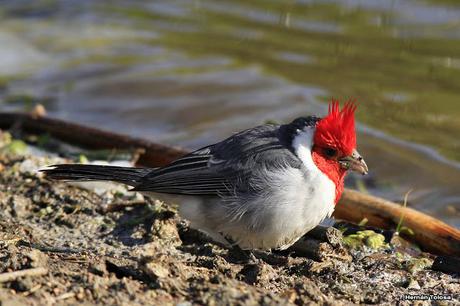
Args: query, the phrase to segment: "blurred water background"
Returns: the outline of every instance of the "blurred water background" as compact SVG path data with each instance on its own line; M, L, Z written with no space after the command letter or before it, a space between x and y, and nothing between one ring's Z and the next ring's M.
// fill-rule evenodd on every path
M2 0L0 6L0 110L26 109L38 102L44 104L50 115L110 130L148 138L158 142L196 148L219 140L239 130L272 120L283 122L306 114L325 114L329 98L358 98L359 148L371 169L371 175L366 178L353 177L346 182L351 187L400 202L407 190L413 189L409 205L438 217L460 228L460 2L453 0L408 0L238 1L221 0L137 1L46 0L42 1Z

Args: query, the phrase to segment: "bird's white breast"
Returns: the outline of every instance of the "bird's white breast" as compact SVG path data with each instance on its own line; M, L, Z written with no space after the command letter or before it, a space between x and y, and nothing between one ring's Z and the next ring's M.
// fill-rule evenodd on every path
M304 173L299 169L290 168L284 171L286 188L282 188L281 192L286 200L284 207L279 207L279 216L284 220L278 220L284 227L279 229L286 235L284 244L277 246L281 248L287 248L304 234L315 227L324 219L331 216L335 207L335 185L329 177L320 170L313 161L311 151L313 143L314 128L308 127L304 130L299 132L293 141L293 147L297 155L307 169Z

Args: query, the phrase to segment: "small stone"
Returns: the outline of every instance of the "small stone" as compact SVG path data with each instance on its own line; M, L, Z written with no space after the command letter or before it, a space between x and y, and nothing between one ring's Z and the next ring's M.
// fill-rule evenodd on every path
M83 300L85 296L84 292L79 292L76 294L76 298L79 300Z
M32 268L41 267L47 267L48 263L48 256L44 253L36 249L32 249L26 256L30 259L31 263L30 264Z
M150 277L155 280L168 277L169 273L169 270L161 265L161 264L152 261L146 263L141 267L144 272Z
M246 264L241 270L238 274L238 278L242 280L251 285L262 282L266 282L268 278L272 278L275 276L265 263L258 263L256 264Z
M285 299L290 303L294 303L298 296L295 290L293 289L288 289L281 293L280 296Z
M96 262L96 263L91 264L88 270L90 272L99 276L103 276L103 275L107 274L107 272L106 265L100 262Z
M161 238L161 241L170 244L175 245L179 245L181 242L175 222L172 220L163 220L155 219L153 223L152 224L151 230L151 234L160 238Z
M24 217L28 215L31 204L31 200L27 198L19 195L13 195L10 199L11 207L14 215L18 217Z
M411 289L418 290L422 288L420 286L416 279L411 279L409 282L409 284L407 288L407 289Z

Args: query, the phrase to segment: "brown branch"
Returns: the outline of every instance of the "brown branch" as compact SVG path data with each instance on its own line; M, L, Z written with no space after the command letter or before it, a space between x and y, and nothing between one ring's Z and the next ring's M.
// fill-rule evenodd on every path
M138 151L139 155L138 164L154 167L166 164L188 152L182 149L154 143L147 140L110 132L69 122L63 120L46 117L36 117L30 114L18 113L9 113L5 112L0 114L0 128L5 129L13 128L18 130L35 133L47 133L60 140L87 148L94 149L130 149L135 150L144 149L145 152Z

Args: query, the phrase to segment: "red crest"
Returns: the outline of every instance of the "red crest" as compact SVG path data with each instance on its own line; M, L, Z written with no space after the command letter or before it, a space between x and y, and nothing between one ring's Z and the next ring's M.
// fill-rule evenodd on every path
M314 137L314 144L320 147L333 148L341 151L345 155L350 155L356 146L355 118L354 114L357 107L353 99L346 102L341 111L340 109L338 100L332 99L331 103L329 105L328 115L319 121L316 126L316 131Z

